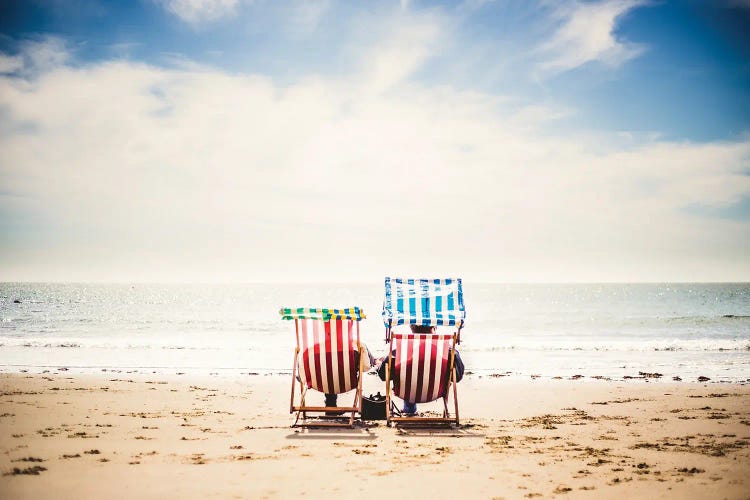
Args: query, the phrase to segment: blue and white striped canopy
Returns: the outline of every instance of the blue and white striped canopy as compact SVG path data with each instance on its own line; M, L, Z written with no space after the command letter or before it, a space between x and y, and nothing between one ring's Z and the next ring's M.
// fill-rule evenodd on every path
M386 327L407 324L413 324L427 326L463 326L465 315L461 279L417 279L395 278L385 277L385 297L382 316Z

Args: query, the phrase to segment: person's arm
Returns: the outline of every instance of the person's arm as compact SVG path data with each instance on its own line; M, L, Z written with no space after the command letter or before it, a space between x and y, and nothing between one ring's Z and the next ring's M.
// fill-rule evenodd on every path
M386 381L386 366L388 362L388 356L386 356L380 360L380 363L377 369L377 373L381 380ZM391 354L391 380L394 381L396 380L396 375L393 369L393 360L396 356L396 352L394 348Z
M388 361L388 357L386 355L381 361L378 367L377 368L377 373L379 377L382 381L386 381L386 365Z
M456 372L456 382L460 382L463 377L465 368L463 362L457 349L455 349L454 362L454 368Z

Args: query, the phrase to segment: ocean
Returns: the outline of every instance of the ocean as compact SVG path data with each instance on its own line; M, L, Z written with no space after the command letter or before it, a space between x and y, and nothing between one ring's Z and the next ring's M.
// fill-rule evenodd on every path
M116 369L152 372L198 372L233 376L242 373L290 373L295 343L293 322L281 321L278 311L281 306L363 307L368 317L361 324L362 338L376 357L386 352L382 319L383 285L284 284L208 285L0 283L0 370L40 372L63 367L82 373ZM750 283L570 284L487 284L463 282L467 315L460 351L470 375L480 377L571 377L627 379L646 373L663 375L649 380L673 380L696 381L698 377L727 382L750 382Z

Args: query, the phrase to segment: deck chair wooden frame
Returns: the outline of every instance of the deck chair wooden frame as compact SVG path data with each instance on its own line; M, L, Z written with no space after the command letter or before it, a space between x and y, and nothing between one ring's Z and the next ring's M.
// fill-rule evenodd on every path
M458 331L451 335L429 334L405 334L389 333L389 348L386 369L386 418L388 427L392 424L420 426L431 425L453 425L457 426L460 424L455 365L455 349L459 333ZM391 371L393 365L394 340L398 342L404 340L408 337L413 337L414 341L422 343L432 342L432 338L442 342L450 338L450 347L448 351L448 360L447 364L448 372L446 387L437 398L423 401L409 401L421 403L443 399L443 417L394 416L392 399L391 395L393 378ZM451 392L453 393L454 412L452 417L447 406ZM431 358L426 356L416 361L423 364L431 362ZM417 367L418 371L429 370L429 366ZM439 379L432 382L439 384ZM442 372L438 377L443 377Z
M356 415L361 413L362 389L362 377L365 352L360 339L359 321L351 319L300 319L294 319L297 344L295 350L292 374L292 382L290 402L290 413L297 413L292 427L353 427ZM332 327L337 321L339 325L347 324L346 336L350 335L354 327L354 338L351 347L356 349L358 361L353 372L349 375L346 386L352 385L351 377L356 377L356 386L340 392L334 390L330 392L337 394L348 392L354 389L354 398L351 406L341 407L317 406L307 405L306 398L309 388L316 392L324 392L321 387L315 387L316 383L310 380L301 372L300 363L300 356L305 354L304 347L315 349L314 344L306 344L305 336L309 333L304 331L307 324L323 329L318 335L331 335ZM323 347L318 356L337 354L325 350L326 342L317 344ZM349 414L348 418L339 416L328 416L329 413L338 413ZM299 384L298 397L300 401L295 402L296 388ZM318 357L318 362L325 362L324 358ZM326 370L332 370L329 365ZM347 379L347 373L342 375Z
M462 280L458 278L425 279L421 278L397 278L385 277L385 297L383 305L383 318L386 331L386 341L389 345L386 373L386 413L387 423L408 424L425 426L434 425L460 425L455 364L456 346L460 343L461 333L466 315L463 300ZM409 337L425 342L434 342L438 339L450 343L447 362L448 378L444 383L441 378L445 372L442 365L445 359L441 353L441 369L437 371L435 362L427 366L435 358L425 356L426 351L417 349L411 353L411 363L416 372L419 386L411 386L412 381L399 380L401 392L406 388L410 402L421 403L443 399L443 417L394 416L391 392L396 392L392 385L395 378L391 372L395 367L393 360L394 347L398 355L398 347L393 344ZM393 329L399 327L408 328L412 325L441 328L446 327L456 328L453 334L427 333L396 333ZM448 401L452 391L454 412L450 415ZM434 383L441 387L443 383L447 384L442 392L434 392ZM428 390L423 393L425 380L430 380ZM416 352L419 358L417 367L413 365ZM415 390L420 396L415 398Z

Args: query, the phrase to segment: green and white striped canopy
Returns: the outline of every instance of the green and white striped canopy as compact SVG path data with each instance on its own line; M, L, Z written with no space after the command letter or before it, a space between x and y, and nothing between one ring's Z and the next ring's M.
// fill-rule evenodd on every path
M281 308L279 312L284 320L311 319L321 320L325 321L347 319L359 321L366 318L363 310L359 307L339 308L320 308L301 307L297 308Z

